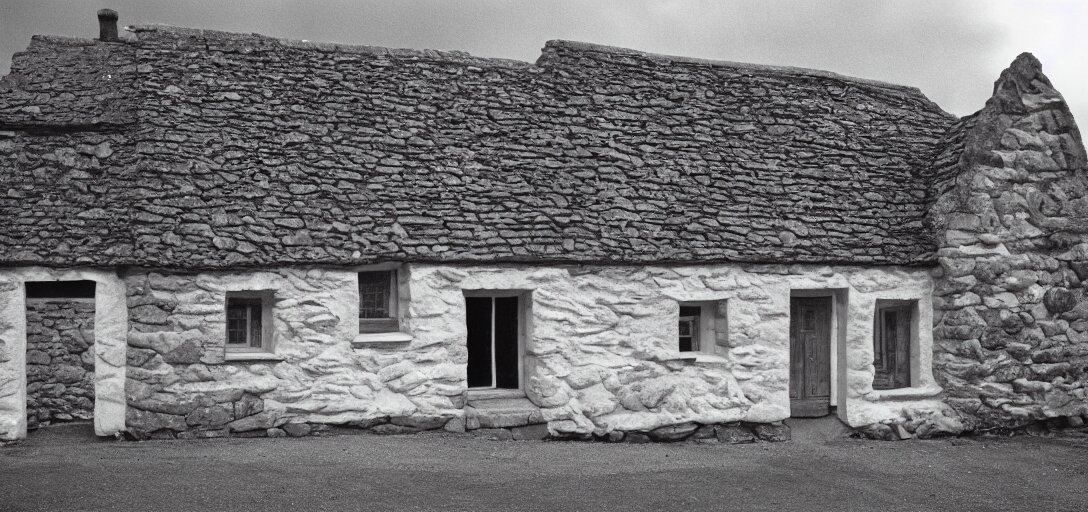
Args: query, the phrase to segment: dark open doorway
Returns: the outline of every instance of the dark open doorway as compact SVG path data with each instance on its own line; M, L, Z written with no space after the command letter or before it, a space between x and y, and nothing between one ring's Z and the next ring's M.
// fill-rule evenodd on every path
M510 297L466 297L466 320L468 332L467 346L468 350L468 388L520 389L520 369L519 338L519 301L517 296Z

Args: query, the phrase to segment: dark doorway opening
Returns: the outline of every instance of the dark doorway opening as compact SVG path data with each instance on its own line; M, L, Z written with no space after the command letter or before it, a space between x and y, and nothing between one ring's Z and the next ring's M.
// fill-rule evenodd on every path
M830 413L830 351L832 304L832 297L795 297L791 299L790 318L790 378L789 387L791 411L791 417L815 417L824 416Z
M466 297L466 319L468 334L467 344L468 352L468 388L481 388L520 389L519 352L519 308L518 297L514 297Z

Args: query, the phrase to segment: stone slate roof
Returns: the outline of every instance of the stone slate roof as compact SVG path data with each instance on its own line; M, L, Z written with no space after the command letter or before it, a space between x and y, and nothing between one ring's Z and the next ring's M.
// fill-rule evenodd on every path
M151 26L135 28L136 37L118 44L39 37L13 59L12 74L0 81L0 145L0 180L9 193L0 199L0 264L141 265L194 269L301 264L349 265L381 261L500 261L625 263L668 262L787 262L928 265L935 249L925 224L933 162L954 119L914 89L816 71L671 57L568 41L549 41L536 64L474 57L463 53L317 44L252 35Z

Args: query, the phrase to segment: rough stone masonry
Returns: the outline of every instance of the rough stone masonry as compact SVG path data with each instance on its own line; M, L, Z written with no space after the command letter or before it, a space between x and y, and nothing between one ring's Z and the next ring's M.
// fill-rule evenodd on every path
M348 46L162 26L139 26L96 41L36 35L0 87L0 367L0 440L24 436L40 359L23 292L27 279L96 280L95 341L79 379L93 379L96 430L144 438L306 434L335 425L391 433L432 429L488 431L500 437L546 436L638 441L783 439L796 399L790 385L802 360L793 342L809 320L790 316L795 299L826 298L825 327L826 408L849 425L879 436L934 436L1001 428L1081 426L1088 415L1088 269L1088 173L1083 142L1067 107L1032 55L1022 55L997 79L994 96L978 113L958 120L909 87L808 70L673 57L570 41L549 41L536 64L480 58L457 52ZM499 370L515 372L516 387L469 388L467 367L473 363L468 299L517 299L509 320L515 360ZM902 330L909 386L875 390L879 314L889 303L910 310ZM362 272L387 274L385 332L364 328ZM704 342L697 353L680 351L678 318L698 306Z
M27 301L27 414L28 428L59 422L93 419L94 384L93 333L94 302L78 299L35 299Z

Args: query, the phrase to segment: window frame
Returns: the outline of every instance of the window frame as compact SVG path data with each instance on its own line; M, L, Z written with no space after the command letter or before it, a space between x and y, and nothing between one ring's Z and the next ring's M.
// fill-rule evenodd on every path
M681 305L678 320L678 327L686 323L689 323L689 331L686 336L681 328L678 334L678 350L681 352L692 352L697 353L703 351L703 346L702 339L704 338L703 331L708 322L702 320L704 307L698 306L689 306ZM686 351L679 339L690 338L690 348ZM693 309L697 310L694 315L690 314L685 314L685 309L689 310Z
M718 345L728 345L728 298L692 301L677 301L678 306L676 319L677 335L674 339L673 349L684 354L718 354ZM699 315L693 318L698 331L692 332L693 350L682 350L679 341L679 323L693 316L683 314L684 308L699 308Z
M525 393L527 375L526 358L526 346L527 340L531 335L531 327L528 320L531 316L532 298L532 290L518 289L466 289L461 291L465 298L487 298L491 299L492 344L490 365L491 365L492 384L488 386L467 387L466 377L466 388L471 397L482 398L500 398L523 397ZM495 359L494 333L495 298L517 298L517 342L517 388L504 388L496 387L498 370ZM468 361L466 357L465 367L467 372ZM467 347L467 329L466 331L466 349Z
M881 391L910 388L914 386L917 380L917 371L915 367L917 330L918 300L878 300L874 307L873 340L873 389ZM889 350L889 341L885 337L886 315L891 312L897 312L895 344L902 343L905 347L894 346ZM905 382L896 382L896 368L905 374ZM900 361L899 356L905 354L905 359Z
M274 338L272 326L272 305L274 298L273 292L269 291L246 290L246 291L227 291L224 302L224 332L223 339L225 353L274 353ZM230 343L230 309L243 305L248 308L247 321L247 340L246 344ZM254 346L251 335L254 328L253 321L253 312L255 308L259 313L259 345Z
M364 334L400 332L399 311L399 280L398 270L394 268L377 268L357 271L357 293L359 293L359 302L357 310L359 317L359 333ZM370 273L387 273L389 281L389 292L387 300L388 317L362 317L362 291L363 281L360 276Z

